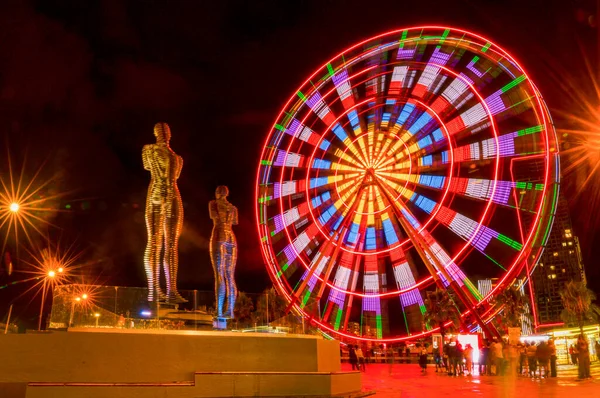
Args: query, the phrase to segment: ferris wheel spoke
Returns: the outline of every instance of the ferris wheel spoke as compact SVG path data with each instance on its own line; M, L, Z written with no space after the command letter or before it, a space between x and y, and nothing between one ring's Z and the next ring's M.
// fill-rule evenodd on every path
M396 202L397 206L395 206L397 218L404 230L406 235L411 241L414 246L433 277L439 280L447 287L453 282L457 283L459 287L466 287L471 296L472 302L477 303L481 298L477 290L467 277L458 267L451 258L425 229L421 228L421 224L408 208Z
M501 158L508 158L526 155L536 155L544 152L544 147L532 145L533 139L527 136L534 134L538 135L545 131L544 125L537 125L510 133L501 135L497 138L490 138L469 144L457 147L453 151L453 162L457 163L468 162L488 162L497 156ZM447 164L451 161L447 149L437 153L426 153L417 159L420 166L429 167L439 167Z

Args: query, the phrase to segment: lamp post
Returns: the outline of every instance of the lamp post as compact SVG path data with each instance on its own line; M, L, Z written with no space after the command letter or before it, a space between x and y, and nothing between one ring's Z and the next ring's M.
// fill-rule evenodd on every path
M81 302L82 298L80 297L75 297L72 301L71 310L70 314L68 327L70 327L73 325L74 315L74 310L75 304Z
M56 277L56 273L54 270L49 270L44 278L42 292L42 296L41 301L39 318L38 325L38 331L41 331L43 312L44 305L45 301L46 291L49 280L53 279Z
M98 328L99 326L99 321L100 313L94 313L94 316L96 320L95 321L95 327Z

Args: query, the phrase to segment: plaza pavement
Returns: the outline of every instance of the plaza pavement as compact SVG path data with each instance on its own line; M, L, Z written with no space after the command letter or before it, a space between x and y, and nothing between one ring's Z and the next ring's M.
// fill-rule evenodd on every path
M521 398L600 398L600 364L596 361L592 366L592 379L577 382L577 369L573 366L559 366L558 378L542 379L531 379L527 377L489 376L461 376L455 377L449 376L445 373L435 373L434 365L429 365L426 375L422 375L417 364L394 364L390 372L390 364L367 364L367 370L362 375L363 391L376 391L374 398L422 398L429 397L440 398L449 397L458 398L481 397L504 398L514 397ZM350 370L350 364L344 363L341 370Z

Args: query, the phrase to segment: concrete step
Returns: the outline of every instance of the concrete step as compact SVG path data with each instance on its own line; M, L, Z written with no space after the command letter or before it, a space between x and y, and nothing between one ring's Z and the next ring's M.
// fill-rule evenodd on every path
M370 392L361 392L361 372L196 372L193 382L139 383L126 383L36 382L28 383L26 398L189 398L212 397L265 397L280 398L284 397L337 398L356 398L368 396Z

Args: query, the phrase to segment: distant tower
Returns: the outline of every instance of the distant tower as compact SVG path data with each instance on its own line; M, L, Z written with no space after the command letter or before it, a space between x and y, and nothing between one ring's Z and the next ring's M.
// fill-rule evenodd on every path
M534 301L537 307L538 320L540 325L561 322L560 315L563 309L559 292L569 280L586 282L585 272L578 239L574 234L567 201L561 194L558 201L554 224L547 242L546 247L532 275L534 285Z

